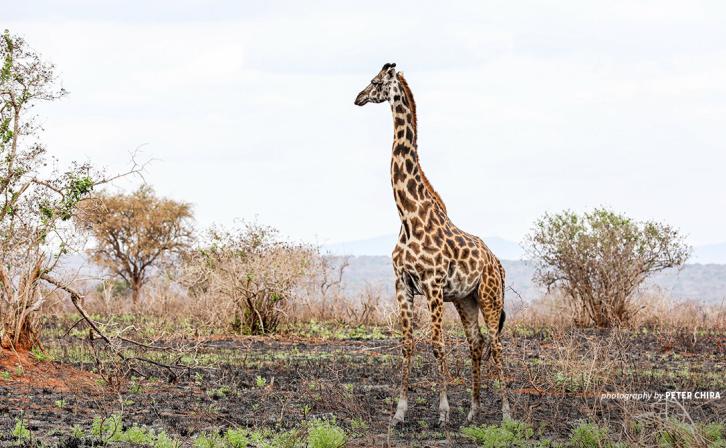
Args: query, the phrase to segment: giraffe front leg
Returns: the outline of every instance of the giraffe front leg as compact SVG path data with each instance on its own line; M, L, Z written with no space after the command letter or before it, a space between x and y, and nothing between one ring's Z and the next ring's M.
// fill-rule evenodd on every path
M413 296L399 278L396 283L396 295L399 307L400 317L400 322L402 333L402 349L403 361L402 376L400 394L395 415L393 416L394 423L401 423L405 421L405 415L407 411L407 401L408 389L411 361L414 349L413 328Z
M430 311L432 328L431 333L431 338L433 352L438 364L439 408L439 424L444 425L448 422L450 410L448 402L447 391L447 386L449 373L447 368L445 356L445 348L442 325L443 305L443 293L440 287L425 288L425 293L427 297Z

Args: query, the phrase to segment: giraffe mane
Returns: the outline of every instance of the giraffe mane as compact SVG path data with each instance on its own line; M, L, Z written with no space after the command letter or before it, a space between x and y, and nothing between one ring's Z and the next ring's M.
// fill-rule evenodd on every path
M406 99L407 105L410 109L412 113L412 117L411 121L415 138L417 138L417 121L416 104L411 90L407 82L404 77L402 72L398 72L396 75ZM441 197L435 190L426 176L419 163L419 167L424 185L431 195L436 203L440 206L444 213L448 213L446 207ZM413 144L417 144L414 140Z

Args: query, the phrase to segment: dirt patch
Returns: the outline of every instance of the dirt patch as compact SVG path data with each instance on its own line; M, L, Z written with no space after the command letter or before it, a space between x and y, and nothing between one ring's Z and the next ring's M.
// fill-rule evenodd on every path
M88 393L86 392L100 393L97 375L85 370L78 369L71 365L53 362L41 361L36 360L30 352L22 351L1 350L0 355L0 372L6 372L0 378L0 386L12 388L48 389L57 392Z

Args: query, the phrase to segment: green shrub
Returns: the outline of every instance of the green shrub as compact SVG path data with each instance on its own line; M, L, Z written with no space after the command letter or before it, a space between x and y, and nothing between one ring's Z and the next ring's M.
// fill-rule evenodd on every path
M94 417L91 429L91 434L101 440L107 442L112 442L119 441L123 433L121 416L117 414L114 414L108 417Z
M726 441L724 438L724 425L720 423L698 424L696 426L673 419L669 419L660 432L658 441L660 446L666 448L678 448L696 446L702 445L702 440L706 442L708 448L721 448L726 447Z
M202 433L197 436L194 440L194 448L227 448L224 440L219 434L215 433Z
M13 430L12 435L18 443L24 443L30 440L31 436L31 432L27 427L25 422L22 417L17 419Z
M309 448L340 448L344 446L347 440L347 437L345 431L336 425L334 418L333 420L315 420L310 423L310 427L308 429L308 437L307 439Z
M582 422L575 428L573 430L570 437L570 443L573 448L615 448L615 445L608 441L608 429L605 427L601 427L593 423Z
M181 444L170 437L166 433L162 431L157 436L155 440L152 445L155 448L178 448Z
M231 428L226 431L225 435L225 439L228 444L233 448L246 448L250 443L249 435L247 431L242 429L231 429Z
M462 434L472 439L478 444L485 448L513 448L526 447L532 445L528 443L534 434L532 427L523 422L507 419L505 419L501 425L492 425L472 426L466 427L461 430Z

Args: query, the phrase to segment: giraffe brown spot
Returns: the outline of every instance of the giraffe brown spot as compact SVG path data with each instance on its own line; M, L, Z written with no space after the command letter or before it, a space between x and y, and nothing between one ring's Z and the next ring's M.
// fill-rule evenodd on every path
M464 238L461 236L456 236L455 239L459 246L466 246L466 242Z
M396 190L399 202L403 208L403 209L407 211L412 212L416 211L416 205L406 194L403 190Z
M398 127L404 126L405 122L402 118L398 117L396 117L394 121L395 126Z
M393 173L393 180L395 183L402 182L405 180L406 176L405 172L401 169L401 165L398 163L394 162L392 167Z
M411 174L413 171L414 164L412 160L410 159L406 159L405 164L405 166L407 173ZM401 132L403 131L398 131Z
M418 242L412 241L408 246L411 251L416 254L420 253L421 249L421 248Z
M413 178L409 178L406 187L409 193L414 199L418 199L420 197L419 192L419 190L415 187L417 187L417 183L416 182Z
M409 127L407 127L406 132L406 138L411 141L412 141L414 137L412 129Z
M400 104L397 104L395 108L395 112L400 114L404 114L406 111L404 107ZM400 97L398 97L394 97L394 100L398 101L395 99Z
M461 257L466 259L467 258L469 257L470 253L470 249L466 248L464 248L461 253Z
M397 131L397 137L398 139L402 139L404 137L405 131L402 129Z

